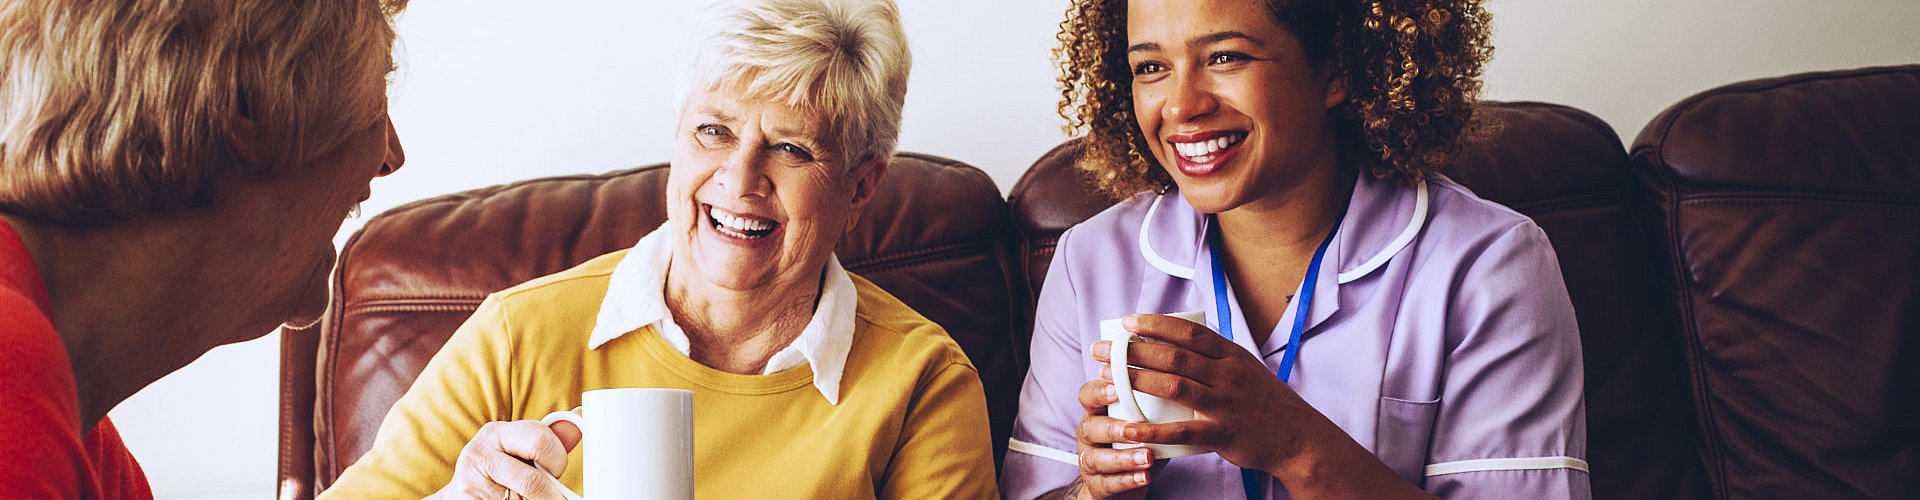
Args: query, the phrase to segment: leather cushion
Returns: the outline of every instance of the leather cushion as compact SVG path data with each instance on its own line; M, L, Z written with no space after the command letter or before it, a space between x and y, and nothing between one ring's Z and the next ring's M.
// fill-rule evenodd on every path
M1702 455L1713 483L1723 498L1920 498L1920 308L1920 101L1920 65L1795 75L1734 84L1698 94L1671 107L1649 124L1634 143L1633 158L1650 195L1647 210L1660 225L1659 244L1674 264L1658 275L1680 314L1702 430Z

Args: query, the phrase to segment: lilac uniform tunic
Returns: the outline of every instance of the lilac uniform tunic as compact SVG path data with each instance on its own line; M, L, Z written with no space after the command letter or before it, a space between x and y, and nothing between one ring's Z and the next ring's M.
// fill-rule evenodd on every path
M1589 499L1581 348L1574 315L1556 258L1543 232L1529 218L1489 201L1437 174L1412 188L1360 175L1345 216L1319 272L1290 386L1302 397L1403 478L1443 498ZM1003 495L1023 500L1066 485L1077 476L1075 430L1084 412L1077 400L1078 389L1101 369L1086 351L1098 338L1097 322L1134 313L1205 311L1209 326L1218 332L1209 247L1205 245L1207 218L1174 192L1159 196L1144 192L1063 233L1038 302L1031 361L1002 477ZM1245 497L1239 469L1213 453L1173 459L1149 486L1149 498L1234 499ZM1262 345L1254 345L1248 334L1233 340L1277 370L1297 311L1290 306ZM1230 301L1234 332L1248 331L1237 300ZM1280 482L1266 477L1268 498L1289 498Z

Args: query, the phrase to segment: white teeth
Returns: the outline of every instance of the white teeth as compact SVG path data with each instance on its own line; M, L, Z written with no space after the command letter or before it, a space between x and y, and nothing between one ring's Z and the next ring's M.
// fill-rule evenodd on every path
M1196 142L1184 143L1172 143L1178 154L1196 163L1206 163L1216 158L1216 153L1235 144L1245 137L1244 133L1218 137L1213 139Z
M767 221L747 218L729 214L717 209L709 208L708 213L713 221L722 229L738 237L756 237L765 235L750 235L749 232L765 231L774 228L774 223Z

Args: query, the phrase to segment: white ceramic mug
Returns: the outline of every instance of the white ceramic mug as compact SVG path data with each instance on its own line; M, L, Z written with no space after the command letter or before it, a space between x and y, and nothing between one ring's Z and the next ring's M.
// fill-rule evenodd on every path
M586 495L598 499L642 499L689 500L693 498L693 394L689 390L654 388L615 388L583 392L581 413L557 410L543 418L542 423L548 425L564 420L578 426L582 433L583 488ZM551 480L569 500L582 500L557 479Z
M1162 424L1188 420L1194 417L1194 411L1184 406L1146 393L1133 390L1128 369L1127 346L1132 342L1158 342L1138 336L1126 331L1120 318L1100 321L1101 338L1110 342L1109 360L1113 379L1119 401L1108 406L1108 413L1111 417L1132 422L1158 423ZM1206 453L1205 448L1189 445L1148 444L1143 445L1152 450L1155 459L1172 458ZM1178 312L1163 314L1205 326L1204 312ZM1132 449L1142 444L1116 444L1114 449Z

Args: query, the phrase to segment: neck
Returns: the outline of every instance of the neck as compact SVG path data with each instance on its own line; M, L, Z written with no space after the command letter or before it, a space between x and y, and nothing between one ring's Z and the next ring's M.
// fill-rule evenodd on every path
M1227 277L1233 285L1250 334L1257 344L1264 343L1292 300L1296 289L1305 278L1311 257L1335 226L1350 196L1356 174L1350 169L1336 167L1319 169L1289 188L1216 215L1219 239L1215 258L1222 259Z
M727 289L697 278L691 270L679 267L682 259L673 259L669 266L665 296L669 312L690 338L690 358L708 367L735 374L760 374L773 355L791 344L810 322L822 288L824 268L811 280L800 280L784 286L774 285L768 289L738 290Z
M115 406L159 378L186 365L217 344L203 341L210 326L194 319L193 311L225 310L209 301L194 300L194 250L186 241L150 224L120 223L96 227L72 228L6 216L6 222L15 228L47 287L52 322L66 349L75 380L82 434L88 433Z
M1286 260L1302 260L1316 250L1336 224L1349 199L1357 174L1350 169L1336 167L1322 170L1286 190L1217 214L1221 244L1234 263L1275 258Z

